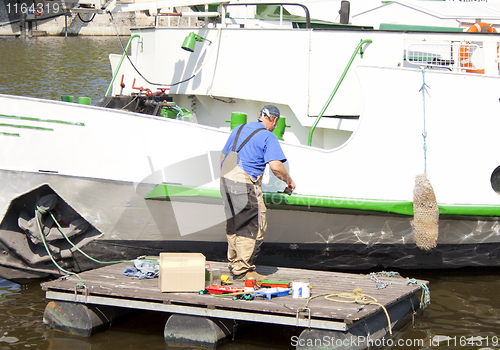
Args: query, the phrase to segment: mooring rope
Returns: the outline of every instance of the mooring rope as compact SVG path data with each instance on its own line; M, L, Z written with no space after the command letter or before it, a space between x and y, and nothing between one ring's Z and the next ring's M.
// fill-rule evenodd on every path
M60 271L65 273L68 275L73 275L77 277L80 281L77 285L77 287L85 285L85 281L76 273L71 271L69 271L63 268L57 263L52 254L47 244L41 225L41 219L40 219L38 214L44 215L44 214L48 212L46 211L38 206L37 205L35 212L35 217L38 227L42 240L42 241L47 252L47 253L54 264Z
M420 300L420 307L423 309L427 307L430 303L430 292L428 287L425 283L419 282L414 278L407 278L407 284L410 285L418 285L422 288L422 292Z
M102 264L113 264L125 262L133 262L133 260L125 260L111 261L105 262L107 261L101 261L92 257L87 254L74 244L64 232L60 224L56 219L52 212L50 210L49 212L52 218L56 224L58 228L58 230L63 236L70 245L83 255L89 259L97 263Z
M303 305L297 309L297 313L308 308L309 302L314 299L319 297L323 297L327 300L335 302L344 303L355 303L365 305L376 305L381 307L385 313L388 321L389 332L392 336L392 329L391 320L388 312L386 308L383 304L379 303L377 299L369 295L361 293L361 288L357 288L353 290L353 293L344 292L324 293L309 297L304 305ZM333 297L348 299L351 300L334 299Z
M79 287L85 286L85 281L76 273L65 269L60 266L56 261L52 253L47 244L42 228L41 219L39 215L43 215L49 213L56 224L59 231L70 245L83 255L89 259L97 263L102 264L113 264L125 262L133 262L134 260L103 261L94 258L87 254L74 244L64 232L60 224L53 214L50 210L45 210L37 206L35 212L35 217L42 240L46 251L51 260L58 269L62 272L68 275L74 275L81 281L76 285L77 289ZM144 257L138 257L142 260L149 260L157 262L157 259L148 259Z
M426 139L427 135L426 130L426 109L425 98L425 94L429 92L426 90L431 88L426 84L425 79L425 67L421 67L423 83L419 91L423 92L422 93L423 105L423 135L422 133L424 144L423 143L424 155L424 173L427 174L427 167L426 158L427 160L426 154L427 150Z

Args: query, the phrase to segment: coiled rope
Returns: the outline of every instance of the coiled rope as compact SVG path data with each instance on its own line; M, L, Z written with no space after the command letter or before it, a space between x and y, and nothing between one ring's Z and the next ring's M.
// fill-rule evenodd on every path
M392 331L391 320L388 312L386 308L383 304L379 303L377 299L367 294L363 294L361 288L357 288L353 290L353 293L343 292L325 293L312 296L308 298L305 304L298 308L297 312L303 311L308 308L309 302L314 299L319 297L323 297L327 300L340 303L354 303L364 305L376 305L381 307L385 313L388 321L389 332L392 336Z

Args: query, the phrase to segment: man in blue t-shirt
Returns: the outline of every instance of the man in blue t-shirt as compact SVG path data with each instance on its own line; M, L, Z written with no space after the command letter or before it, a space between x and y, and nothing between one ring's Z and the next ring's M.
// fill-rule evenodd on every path
M286 159L277 138L272 132L276 127L280 114L278 108L272 105L267 105L262 108L257 122L253 122L236 127L231 134L224 147L221 162L221 191L224 201L226 220L226 231L228 243L228 251L229 269L234 279L253 277L257 280L264 278L256 272L254 262L259 252L267 226L266 217L266 212L261 185L263 174L267 163L275 176L287 184L285 190L291 193L295 188L294 182L283 164Z

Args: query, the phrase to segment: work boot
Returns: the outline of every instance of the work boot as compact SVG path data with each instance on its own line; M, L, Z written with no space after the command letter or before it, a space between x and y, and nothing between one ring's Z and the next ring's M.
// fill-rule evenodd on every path
M231 272L232 279L235 280L243 280L245 278L246 274L244 273L236 275L232 273Z
M266 276L261 275L255 271L249 271L251 272L247 272L244 277L247 278L255 278L256 281L259 281L264 280L268 277Z

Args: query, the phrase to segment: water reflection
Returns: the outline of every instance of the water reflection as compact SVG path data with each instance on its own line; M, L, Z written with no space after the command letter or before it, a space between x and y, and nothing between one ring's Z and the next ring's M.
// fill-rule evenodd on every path
M474 269L468 270L400 272L404 276L430 280L431 303L422 316L397 334L393 341L401 339L406 342L415 342L416 346L406 345L402 347L387 347L383 349L474 349L487 348L486 340L465 347L459 341L471 337L479 337L491 339L488 345L493 348L499 346L500 304L496 292L499 281L499 269ZM102 350L135 349L166 349L163 337L163 328L167 315L162 313L148 312L142 314L134 319L88 338L82 338L44 329L42 320L45 307L48 302L38 283L34 283L20 286L0 279L1 300L0 305L0 349L24 349L29 348L59 350L73 349L80 350L98 349ZM294 327L287 327L264 325L257 325L248 329L233 341L221 346L219 350L242 350L291 349L290 335L297 331ZM431 339L442 339L439 345L431 346ZM491 342L497 336L497 346ZM367 289L364 293L371 294ZM272 340L268 335L273 334Z
M0 284L2 292L0 306L0 349L26 349L32 347L35 349L47 349L46 342L42 335L44 329L42 320L44 308L46 303L43 293L38 283L29 284L20 286L10 282L0 279Z
M92 101L96 101L104 95L111 79L111 71L108 59L110 53L121 53L121 47L117 37L38 37L22 40L16 38L0 38L1 49L0 54L0 93L60 100L60 95L72 95L76 98L82 96L91 97Z
M21 286L15 283L1 279L0 280L0 303L4 302L9 300L9 296L19 294L21 289Z

